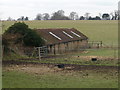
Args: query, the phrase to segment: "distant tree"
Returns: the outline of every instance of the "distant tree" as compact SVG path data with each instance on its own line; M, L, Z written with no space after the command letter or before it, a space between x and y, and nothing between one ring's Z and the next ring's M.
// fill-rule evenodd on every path
M118 10L115 10L114 12L115 16L115 20L118 20Z
M99 16L93 17L90 16L88 20L101 20L101 18Z
M99 17L102 18L102 14L100 13L99 12Z
M43 16L43 20L49 20L50 19L50 15L48 13L44 13Z
M7 21L11 21L14 20L10 17L8 17Z
M63 10L59 10L56 12L54 12L51 18L53 20L62 20L64 16L64 11Z
M51 18L51 20L69 20L69 18L68 17L64 15L64 11L63 10L59 10L56 12L54 12Z
M42 14L37 14L36 18L34 19L37 20L42 20Z
M78 20L85 20L85 17L84 16L80 16L80 19Z
M114 13L112 11L110 14L111 20L114 20L115 18Z
M112 20L118 20L119 16L119 10L115 10L115 11L110 13L111 19Z
M77 13L75 12L71 12L69 16L70 19L73 20L78 20L78 18L79 18Z
M84 15L86 20L90 19L89 18L89 14L91 13L85 13Z
M110 20L110 15L108 13L104 13L102 16L102 19L105 20Z
M86 20L94 20L96 18L92 18L91 16Z
M24 16L21 16L21 19L22 21L25 20Z
M62 10L58 10L57 13L62 16L64 16L64 13L66 13Z
M76 14L75 19L75 20L79 20L79 18L78 14Z
M63 16L61 20L70 20L70 18L66 16Z
M95 20L101 20L101 19L98 15L97 17L96 15Z
M51 18L51 20L61 20L63 16L62 17L59 13L55 12L55 14L54 12Z
M16 19L19 21L22 19L20 18Z
M22 16L16 20L23 21L25 20L24 16Z
M27 17L25 17L26 22L28 20L30 19Z

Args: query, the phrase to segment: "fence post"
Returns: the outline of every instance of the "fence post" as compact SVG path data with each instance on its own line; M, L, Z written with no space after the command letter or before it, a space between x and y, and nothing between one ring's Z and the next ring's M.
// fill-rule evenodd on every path
M39 60L41 60L40 49L40 47L38 47L39 56Z
M102 40L101 42L101 48L102 46Z

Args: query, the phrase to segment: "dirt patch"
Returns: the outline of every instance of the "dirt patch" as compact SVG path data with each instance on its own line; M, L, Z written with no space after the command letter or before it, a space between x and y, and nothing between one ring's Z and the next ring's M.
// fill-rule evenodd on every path
M11 71L15 70L24 72L34 74L45 75L43 74L54 73L62 70L64 69L60 69L56 67L53 67L53 65L48 65L50 66L46 65L35 65L29 64L27 65L13 65L7 66L3 66L3 70L7 71Z
M14 65L11 65L3 66L3 70L8 71L15 70L24 72L32 74L40 75L51 74L49 73L53 74L58 73L65 75L68 74L72 74L76 72L83 73L84 75L87 71L88 74L88 72L103 73L108 73L106 74L110 73L117 74L118 72L118 67L114 66L101 66L85 65L76 65L72 64L74 65L69 64L65 64L65 68L59 68L56 66L54 65L56 64L21 64L17 65L18 64Z

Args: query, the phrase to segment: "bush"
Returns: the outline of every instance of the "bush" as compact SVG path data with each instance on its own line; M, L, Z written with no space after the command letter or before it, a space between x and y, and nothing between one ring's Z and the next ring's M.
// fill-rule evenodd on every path
M25 36L24 35L23 41L26 46L35 46L36 47L41 46L45 43L44 42L40 36L34 31L33 30L29 30Z
M9 27L5 33L5 34L8 33L13 34L17 34L15 33L21 34L21 38L15 39L18 40L18 39L24 42L24 45L29 46L35 46L36 47L44 45L44 41L40 36L39 34L38 34L33 30L28 27L29 26L24 23L19 22L17 23L16 23L10 27Z
M10 27L9 27L5 33L10 33L14 34L18 33L22 35L25 35L28 30L29 30L28 25L24 24L26 23L21 23L20 22L16 23Z

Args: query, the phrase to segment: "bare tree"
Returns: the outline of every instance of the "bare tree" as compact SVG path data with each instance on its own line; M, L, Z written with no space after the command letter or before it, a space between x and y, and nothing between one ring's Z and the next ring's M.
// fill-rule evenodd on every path
M110 14L111 20L114 20L115 16L114 18L114 13L112 11Z
M10 17L8 17L7 21L11 21L14 20Z
M118 20L119 16L119 10L115 10L115 11L110 13L111 18L112 16L111 20Z
M90 19L89 18L89 14L91 13L85 13L84 15L86 20Z
M78 20L79 18L78 14L75 12L71 12L69 16L70 19L73 20Z
M99 17L102 18L102 14L100 13L99 12Z
M118 18L118 10L116 10L114 11L115 19L116 21Z

